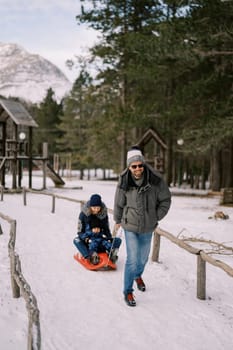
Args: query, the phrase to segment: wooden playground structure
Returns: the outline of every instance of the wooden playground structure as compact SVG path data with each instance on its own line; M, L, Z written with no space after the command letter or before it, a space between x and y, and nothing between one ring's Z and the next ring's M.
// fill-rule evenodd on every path
M6 186L5 178L7 172L12 174L12 189L21 188L23 166L28 169L29 180L28 187L32 189L32 175L33 165L43 171L43 189L46 189L46 176L48 176L52 179L56 186L60 186L66 184L63 180L48 162L48 148L46 144L43 144L43 156L33 156L32 152L33 146L33 128L39 127L24 107L18 102L12 100L0 99L0 175L1 185L4 189Z

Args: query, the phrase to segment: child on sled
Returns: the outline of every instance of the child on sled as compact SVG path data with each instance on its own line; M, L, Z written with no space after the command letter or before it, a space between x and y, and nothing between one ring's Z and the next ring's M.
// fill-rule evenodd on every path
M107 212L107 208L104 203L103 203L99 194L95 194L90 197L90 199L83 207L79 215L78 226L78 230L77 237L74 238L73 242L76 247L85 259L89 259L90 262L95 265L99 263L99 259L98 252L106 252L111 260L115 263L118 257L118 251L121 244L121 239L118 237L113 238L110 231L109 225L109 221Z

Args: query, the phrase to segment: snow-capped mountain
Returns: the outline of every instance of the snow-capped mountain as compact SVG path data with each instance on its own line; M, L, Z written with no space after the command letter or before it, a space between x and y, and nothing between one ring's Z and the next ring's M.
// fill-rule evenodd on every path
M55 93L56 100L60 100L69 92L72 87L72 84L61 71L61 70L49 61L38 55L29 53L23 48L17 44L3 43L0 42L0 95L7 97L18 97L30 102L37 103L42 101L46 95L48 89L52 88Z

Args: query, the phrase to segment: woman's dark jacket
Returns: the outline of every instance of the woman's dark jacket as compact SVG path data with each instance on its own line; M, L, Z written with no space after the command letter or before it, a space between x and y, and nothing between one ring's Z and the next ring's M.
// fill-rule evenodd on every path
M78 224L78 233L79 237L83 240L88 237L88 230L89 232L91 225L92 227L93 216L97 216L95 217L98 218L98 225L101 229L101 233L105 235L108 239L112 237L109 226L109 220L107 210L107 208L103 202L99 213L97 215L93 215L91 212L90 207L90 201L86 202L88 203L85 203L79 215Z

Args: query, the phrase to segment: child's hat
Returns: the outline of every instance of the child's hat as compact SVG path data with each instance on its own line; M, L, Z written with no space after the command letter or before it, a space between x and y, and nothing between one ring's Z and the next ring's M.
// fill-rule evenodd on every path
M97 194L93 194L90 199L90 206L102 206L102 203L101 196Z

